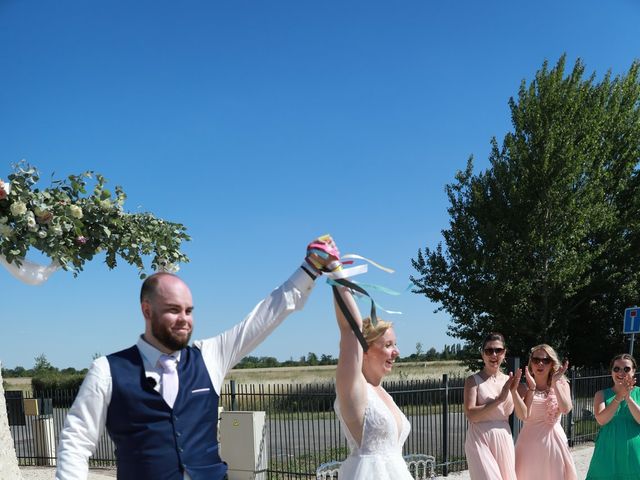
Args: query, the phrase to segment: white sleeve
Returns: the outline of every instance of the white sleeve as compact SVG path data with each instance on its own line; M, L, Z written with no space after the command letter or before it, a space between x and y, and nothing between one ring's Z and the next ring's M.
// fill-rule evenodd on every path
M57 459L56 480L86 480L88 476L88 459L95 451L96 446L105 427L107 412L112 393L112 384L109 364L106 357L100 357L94 361L82 384L74 402L66 417L64 428L60 434Z
M310 292L315 284L308 274L299 268L284 284L277 288L254 308L244 320L230 329L215 337L194 342L194 346L200 349L215 390L219 393L226 374L245 356L254 349L293 311L302 309Z

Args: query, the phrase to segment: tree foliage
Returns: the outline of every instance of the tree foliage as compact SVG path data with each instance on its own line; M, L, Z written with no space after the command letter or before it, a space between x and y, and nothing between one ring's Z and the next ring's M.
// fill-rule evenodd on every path
M500 330L506 337L512 353L527 357L529 347L545 341L579 365L605 363L611 355L625 349L621 332L623 308L639 303L637 273L640 269L639 218L640 102L639 63L635 61L625 75L613 77L609 71L599 83L593 74L585 79L583 63L579 60L566 76L564 56L552 69L545 62L531 83L522 82L517 97L509 100L513 131L506 134L501 147L493 137L489 169L474 175L472 157L447 188L450 223L436 249L420 249L412 264L418 273L413 279L415 292L426 296L451 315L449 333L476 349L487 332Z
M115 186L115 195L106 188L107 181L102 175L89 171L79 175L70 175L66 179L53 181L50 187L39 189L36 185L40 178L38 170L22 161L15 166L6 183L0 177L0 253L10 263L20 264L30 249L36 249L75 274L82 270L85 262L92 259L97 253L104 252L107 266L114 269L118 257L137 267L144 279L144 257L150 255L152 269L170 269L180 263L188 262L188 258L180 249L182 242L190 240L183 225L162 220L149 213L126 213L123 208L126 196L121 187Z
M35 357L35 363L33 369L34 373L37 374L49 373L50 372L57 371L49 361L44 353L43 353Z

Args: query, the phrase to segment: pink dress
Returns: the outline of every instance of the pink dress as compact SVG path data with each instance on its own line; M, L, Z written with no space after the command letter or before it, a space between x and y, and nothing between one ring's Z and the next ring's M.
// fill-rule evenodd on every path
M516 453L516 471L518 480L578 480L575 465L569 449L566 435L560 423L561 416L559 411L555 393L552 388L547 396L534 394L529 416L518 436L515 449Z
M465 451L471 480L516 480L514 445L508 419L514 408L513 401L510 393L506 400L499 405L492 411L490 417L480 422L469 422L465 446ZM504 376L496 381L491 380L484 380L476 373L473 377L477 387L477 394L476 405L482 405L498 397L508 377Z

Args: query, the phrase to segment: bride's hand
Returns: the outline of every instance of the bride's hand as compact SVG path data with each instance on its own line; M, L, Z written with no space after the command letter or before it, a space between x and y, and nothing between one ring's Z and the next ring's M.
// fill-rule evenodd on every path
M320 272L325 271L332 271L340 267L340 253L333 239L330 235L324 235L313 240L307 247L307 252L306 261L316 270Z

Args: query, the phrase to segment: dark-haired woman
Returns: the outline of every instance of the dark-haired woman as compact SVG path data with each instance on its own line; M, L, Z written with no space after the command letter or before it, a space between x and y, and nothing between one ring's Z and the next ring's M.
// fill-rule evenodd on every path
M469 424L465 446L465 451L471 480L516 480L514 446L508 419L514 408L514 402L519 411L524 411L525 406L516 390L521 376L521 369L513 375L506 375L499 370L506 356L505 339L500 333L491 333L484 339L481 353L484 365L482 370L466 379L464 390L464 408Z
M602 427L598 433L592 458L586 480L627 480L640 478L640 389L635 386L636 360L629 354L619 354L613 358L610 365L613 387L598 391L594 399L594 411L596 420Z

